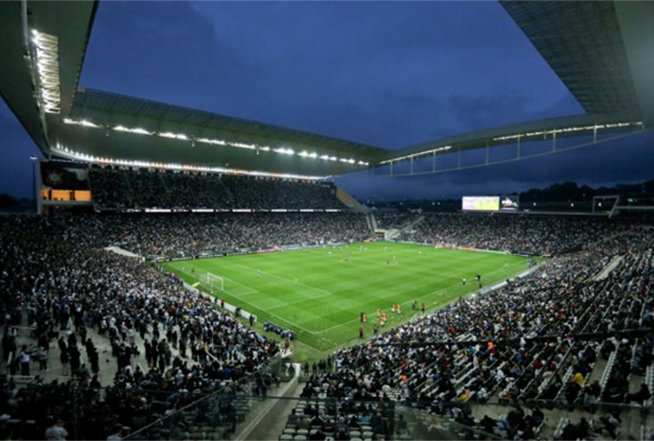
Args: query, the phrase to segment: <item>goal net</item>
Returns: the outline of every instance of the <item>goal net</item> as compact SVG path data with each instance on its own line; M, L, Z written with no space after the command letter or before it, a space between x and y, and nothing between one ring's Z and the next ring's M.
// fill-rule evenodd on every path
M224 291L224 279L211 273L207 273L202 275L201 275L199 279L201 283L213 293L219 291Z

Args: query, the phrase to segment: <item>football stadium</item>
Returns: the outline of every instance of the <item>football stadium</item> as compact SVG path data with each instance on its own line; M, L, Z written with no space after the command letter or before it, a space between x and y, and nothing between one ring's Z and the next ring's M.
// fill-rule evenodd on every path
M544 202L487 188L486 193L461 197L452 204L374 207L347 191L336 178L354 175L377 180L462 172L577 150L593 155L594 145L641 136L654 124L654 3L633 1L502 1L498 4L573 96L584 113L488 128L394 149L87 87L79 80L100 1L21 1L0 2L0 95L42 156L33 158L34 213L0 215L0 300L2 331L0 435L1 439L97 440L314 440L549 439L653 439L654 337L654 199L613 192L595 194L586 205L569 200Z

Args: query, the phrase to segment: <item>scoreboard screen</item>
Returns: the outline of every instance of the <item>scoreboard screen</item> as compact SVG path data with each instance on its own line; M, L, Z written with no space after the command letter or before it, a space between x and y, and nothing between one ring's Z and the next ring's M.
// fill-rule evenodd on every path
M467 211L499 211L500 207L500 198L497 196L464 196L462 200L462 210Z

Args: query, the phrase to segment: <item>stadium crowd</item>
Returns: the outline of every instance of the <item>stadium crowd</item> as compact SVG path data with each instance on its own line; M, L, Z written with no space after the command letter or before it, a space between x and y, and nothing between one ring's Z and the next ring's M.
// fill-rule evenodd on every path
M146 208L199 209L203 208L220 209L343 209L343 205L336 197L336 187L332 183L281 179L210 173L180 172L107 166L91 168L89 173L90 183L96 207L103 209L141 209Z
M289 245L305 246L360 241L371 237L364 216L348 213L177 213L151 215L135 213L63 217L48 222L66 234L66 239L88 244L95 247L118 246L143 256L161 256L174 257L243 252Z
M76 421L76 437L80 439L106 439L109 434L101 432L121 424L134 430L220 386L254 371L279 351L279 345L258 334L200 296L185 290L175 278L164 277L152 268L142 265L139 259L122 256L89 246L97 240L89 236L80 242L68 240L68 232L44 219L20 217L0 219L0 265L3 271L0 286L0 304L4 321L3 356L12 374L30 375L31 357L43 352L47 352L55 345L59 347L62 365L68 366L71 375L76 381L44 383L37 377L24 388L19 388L12 382L4 383L0 398L0 414L23 420L35 420L40 435L59 421ZM98 352L93 342L87 338L88 327L110 340L111 353L118 366L113 385L100 395ZM34 348L16 347L15 332L25 316L33 334ZM144 352L150 371L135 363L134 355Z
M21 217L0 218L0 316L3 321L3 358L12 373L30 375L35 360L47 371L48 350L58 346L61 362L76 380L46 383L36 377L23 389L7 380L0 389L0 414L34 422L38 438L47 430L75 432L75 438L105 439L123 426L135 430L210 391L256 370L280 350L279 345L245 326L208 301L183 289L177 281L141 264L139 260L101 250L108 245L119 245L143 254L170 254L181 248L197 252L210 244L221 250L361 239L369 235L364 217L351 214L225 214L115 215L41 218ZM391 436L400 426L386 400L408 400L435 412L444 412L443 402L485 401L494 396L513 402L520 398L549 402L561 399L590 406L598 401L618 402L647 400L651 385L653 339L646 333L654 323L654 299L651 292L654 242L649 230L627 222L601 222L591 225L568 218L550 218L551 225L536 216L501 222L492 217L448 217L454 226L443 225L441 238L464 240L467 231L478 246L502 243L516 235L515 242L537 245L541 232L545 242L563 249L583 244L586 249L540 265L530 276L509 282L504 288L458 301L441 310L374 338L368 343L339 351L333 359L333 368L310 376L302 397L332 399L321 419L338 433L342 415L353 415L376 433ZM100 393L98 349L88 334L90 328L109 340L117 374L104 395ZM484 422L501 436L529 438L536 431L531 414ZM18 347L15 330L27 319L34 343L31 347ZM626 369L645 382L636 388L620 374ZM613 420L608 415L598 430L615 431ZM149 370L134 362L144 353ZM600 277L608 264L616 267ZM598 375L599 360L605 366ZM589 232L575 229L588 226Z
M492 215L484 214L431 214L423 216L422 221L414 225L407 231L402 231L400 239L424 243L506 251L539 255L556 254L583 248L595 241L633 228L635 224L621 220L575 216L559 216L496 214Z

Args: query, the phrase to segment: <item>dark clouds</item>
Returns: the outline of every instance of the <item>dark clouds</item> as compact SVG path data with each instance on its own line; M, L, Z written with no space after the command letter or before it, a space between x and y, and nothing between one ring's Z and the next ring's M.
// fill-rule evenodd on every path
M488 127L580 113L582 109L498 2L101 2L99 6L80 82L84 86L249 119L394 149ZM635 180L641 169L630 174L601 166L617 149L598 149L597 161L579 161L584 149L575 154L576 167L570 168L565 160L541 158L537 166L523 163L388 182L342 179L348 190L360 196L387 187L387 194L447 192L457 192L457 188L500 186L550 184L550 180L593 179L598 182L627 176ZM623 164L631 163L632 147L619 149Z

